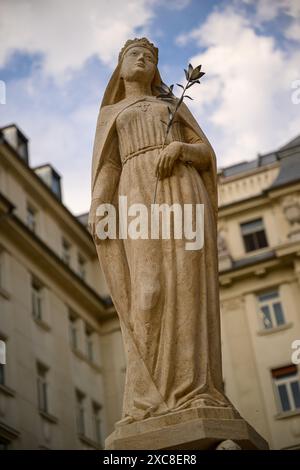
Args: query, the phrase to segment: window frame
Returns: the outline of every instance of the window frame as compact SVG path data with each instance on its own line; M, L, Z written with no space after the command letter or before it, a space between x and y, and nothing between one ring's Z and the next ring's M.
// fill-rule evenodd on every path
M4 298L6 299L10 299L11 291L11 282L10 259L10 255L2 245L0 245L0 295Z
M278 286L255 294L256 295L257 309L260 327L260 330L265 332L275 330L284 327L288 325L288 323L282 297L280 293L280 289ZM278 323L278 322L274 306L278 304L280 305L281 314L283 319L283 323ZM267 307L271 321L271 327L267 327L265 321L266 316L263 311L263 307ZM262 300L261 297L273 294L277 294L273 298Z
M69 335L71 348L75 349L73 350L78 350L78 339L79 341L78 334L78 329L77 325L78 317L74 312L70 311L69 312L68 320L69 322Z
M75 393L76 397L76 423L77 431L79 436L86 436L86 396L84 393L77 389Z
M39 361L37 364L37 380L38 402L38 407L39 411L45 413L49 414L49 383L48 379L49 373L49 368L41 363Z
M44 295L43 291L44 287L36 278L32 277L31 284L31 305L32 315L35 321L43 321L43 313ZM37 312L36 310L37 307Z
M94 339L93 337L94 331L90 326L86 324L85 327L85 337L86 355L88 360L92 363L94 363L95 358L94 343Z
M0 386L6 386L6 379L5 364L0 363Z
M280 415L287 415L299 412L300 414L300 403L297 408L295 398L293 392L291 388L291 383L298 383L299 391L299 400L300 398L300 372L297 366L291 363L290 365L277 368L271 370L271 375L273 387L275 394L275 400L277 409ZM286 390L289 404L289 409L284 411L279 389L279 385L285 385ZM295 373L290 373L283 374L277 378L273 374L277 371L289 367L295 368Z
M37 233L38 221L37 219L38 211L31 202L27 201L26 208L26 224L27 226L32 232L36 234ZM30 221L29 214L31 218L31 220Z
M7 364L6 358L7 354L7 337L3 335L0 332L0 341L4 343L4 349L3 347L4 353L4 363L1 362L0 365L0 385L6 387L7 385L7 377L5 367Z
M98 403L93 401L92 403L93 423L93 436L95 441L98 445L102 446L102 422L101 415L102 407L103 406Z
M5 279L6 281L5 274L5 263L4 254L4 250L0 248L0 289L5 289Z
M79 253L77 257L78 270L78 274L80 278L84 281L86 280L86 273L87 275L86 268L86 263L87 263L85 258Z
M71 263L71 253L72 245L63 235L61 241L62 256L62 260L66 265L70 267Z

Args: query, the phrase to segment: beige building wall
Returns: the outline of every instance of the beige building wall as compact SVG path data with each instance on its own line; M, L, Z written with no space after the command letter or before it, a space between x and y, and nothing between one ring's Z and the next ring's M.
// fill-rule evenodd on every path
M112 402L120 383L115 377L118 370L111 365L114 344L103 347L106 343L107 332L102 333L103 328L109 329L106 325L116 321L115 311L107 300L107 292L92 240L85 228L65 208L5 141L0 147L0 337L6 344L6 363L0 384L0 446L16 449L50 448L59 449L96 448L103 447L105 437L111 429L114 418L110 417L106 401ZM37 281L41 289L41 319L33 316L32 285L33 280ZM38 375L42 369L45 376L47 391L47 410L41 408L38 395ZM35 210L35 233L28 226L27 206ZM62 238L70 244L69 263L63 262ZM78 396L80 396L84 423L84 430L78 423L79 405ZM72 339L70 313L75 319L73 325L76 331L76 345ZM78 263L78 255L84 260L84 279L82 279ZM12 203L15 210L8 215ZM115 406L111 406L111 412L115 414ZM108 382L110 389L104 388ZM106 381L105 376L113 377Z
M243 416L251 424L268 440L272 449L289 448L300 448L300 405L289 411L283 411L272 371L292 365L293 341L300 338L300 315L299 310L300 292L299 273L300 239L300 142L293 142L290 149L279 150L274 162L255 168L247 168L247 164L243 165L233 174L219 173L219 231L222 235L223 243L222 249L219 253L220 271L220 285L223 355L223 368L226 393ZM277 290L284 315L284 325L265 328L258 295ZM262 219L268 245L246 253L241 224L258 219ZM296 365L296 374L291 377L300 384L299 365Z

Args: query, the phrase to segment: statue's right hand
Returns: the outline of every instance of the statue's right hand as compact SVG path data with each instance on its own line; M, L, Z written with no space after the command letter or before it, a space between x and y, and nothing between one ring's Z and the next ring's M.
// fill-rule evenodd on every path
M156 164L156 170L155 174L161 179L171 176L175 162L180 158L182 151L182 142L177 141L173 141L166 146L160 153L157 159Z

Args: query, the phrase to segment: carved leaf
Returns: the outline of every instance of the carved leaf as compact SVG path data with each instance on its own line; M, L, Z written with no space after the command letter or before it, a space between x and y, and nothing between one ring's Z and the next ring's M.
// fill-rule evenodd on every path
M190 76L190 79L193 81L197 80L202 77L205 73L200 71L202 70L201 69L202 65L198 65L192 72Z
M172 120L173 116L173 114L171 109L168 105L169 118L169 122Z

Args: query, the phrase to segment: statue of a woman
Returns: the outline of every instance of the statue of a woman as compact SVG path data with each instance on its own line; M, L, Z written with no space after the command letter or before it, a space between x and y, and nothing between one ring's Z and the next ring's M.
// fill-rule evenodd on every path
M145 38L127 41L119 55L119 61L106 89L99 113L94 144L92 174L92 201L89 219L89 225L95 241L100 262L114 303L119 316L127 360L127 365L122 424L192 407L211 406L229 406L223 392L221 358L217 252L217 207L216 160L212 147L186 106L181 103L165 147L161 152L168 119L168 104L156 97L161 80L157 66L158 50ZM156 200L157 204L204 204L204 246L198 251L185 250L185 240L172 238L168 239L113 239L99 240L96 234L97 218L96 209L101 203L111 203L118 209L119 196L126 196L128 205L141 202L150 209L156 184L156 170L160 178Z

